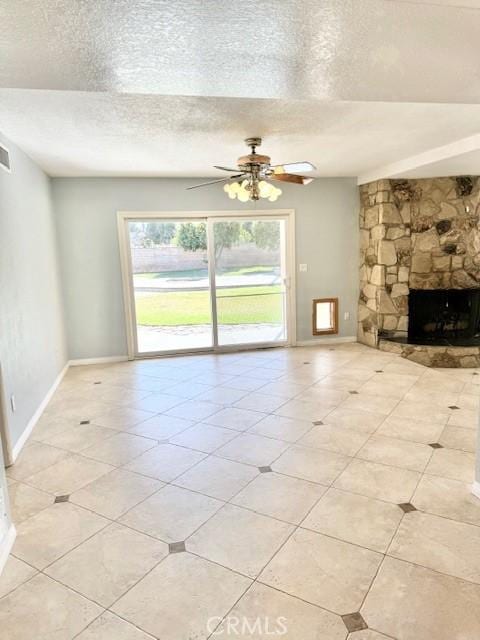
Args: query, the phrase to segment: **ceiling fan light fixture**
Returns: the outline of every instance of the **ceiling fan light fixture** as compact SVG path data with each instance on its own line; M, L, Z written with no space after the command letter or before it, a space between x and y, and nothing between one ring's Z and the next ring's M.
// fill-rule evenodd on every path
M262 180L258 183L259 193L260 197L264 198L268 198L271 194L272 189L272 185L264 180Z
M297 174L301 171L305 172L315 170L315 166L311 163L306 161L276 165L271 165L270 156L258 154L255 149L263 142L259 136L245 139L246 144L251 148L251 153L237 159L238 174L192 186L186 189L194 189L221 182L225 183L223 189L230 199L237 199L242 202L257 201L262 198L267 199L271 202L275 202L282 193L282 190L275 186L275 182L286 182L299 185L307 185L314 179ZM215 165L217 169L231 173L235 173L236 169Z
M257 182L252 182L245 178L242 182L234 182L225 184L223 188L231 200L232 199L238 198L239 201L244 202L261 198L267 199L272 202L276 201L283 191L264 179Z
M238 182L234 182L232 183L228 183L224 185L223 190L226 192L230 199L235 199L237 196L238 192L241 188L241 186Z
M282 193L281 189L274 188L271 192L270 197L269 195L268 199L270 202L275 202L281 194Z
M246 190L242 190L238 192L237 195L238 200L245 203L246 201L247 203L250 198L250 194Z

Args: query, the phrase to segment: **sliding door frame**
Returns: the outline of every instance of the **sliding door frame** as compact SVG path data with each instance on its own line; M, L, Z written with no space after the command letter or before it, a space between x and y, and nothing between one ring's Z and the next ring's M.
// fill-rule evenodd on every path
M128 358L131 360L196 352L227 352L278 346L294 346L296 342L296 305L295 282L295 209L266 209L268 210L192 211L117 211L118 236L123 290ZM213 330L213 347L179 350L171 352L138 353L132 259L128 228L128 222L154 219L176 221L206 221L207 227L208 267L211 299L212 319L212 327L216 327L216 302L213 298L215 291L215 276L212 259L212 252L214 252L213 235L213 222L233 219L231 218L284 220L286 241L285 250L286 270L288 275L285 280L287 339L277 344L272 342L219 346L217 332Z

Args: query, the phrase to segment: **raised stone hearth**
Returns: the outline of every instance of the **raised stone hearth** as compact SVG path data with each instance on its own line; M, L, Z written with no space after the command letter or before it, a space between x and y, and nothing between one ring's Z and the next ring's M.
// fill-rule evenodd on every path
M392 340L380 338L379 343L380 350L399 354L403 357L419 364L431 367L440 368L461 368L480 367L480 346L464 347L451 347L410 344Z
M476 177L447 177L443 178L411 180L381 180L361 186L360 237L361 261L358 337L359 341L374 347L384 348L386 340L402 338L401 342L394 343L394 349L401 349L402 355L431 366L478 366L478 347L462 347L408 344L410 290L467 289L480 288L480 236L479 223L480 179Z

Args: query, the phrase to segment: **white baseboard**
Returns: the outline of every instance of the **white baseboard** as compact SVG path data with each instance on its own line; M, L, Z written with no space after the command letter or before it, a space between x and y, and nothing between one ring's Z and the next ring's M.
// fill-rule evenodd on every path
M309 346L325 344L333 344L350 343L357 342L357 336L347 336L343 337L335 336L325 336L323 337L315 338L296 342L296 346Z
M16 532L15 525L11 524L8 531L3 540L0 544L0 575L1 575L10 553L13 547L16 537Z
M475 496L480 499L480 483L479 481L475 481L472 486L472 494Z
M86 359L72 360L68 361L64 368L57 377L35 412L29 421L21 436L12 448L10 464L15 462L37 423L53 395L60 384L70 366L75 366L93 364L110 363L128 361L128 356L121 356L105 357Z
M98 364L109 363L121 362L129 360L127 355L122 355L120 356L101 357L95 358L76 359L68 361L69 366L77 366Z
M14 463L26 442L30 436L35 426L63 378L68 370L69 364L67 363L58 376L33 415L30 419L25 429L20 437L13 447L11 453L12 463Z

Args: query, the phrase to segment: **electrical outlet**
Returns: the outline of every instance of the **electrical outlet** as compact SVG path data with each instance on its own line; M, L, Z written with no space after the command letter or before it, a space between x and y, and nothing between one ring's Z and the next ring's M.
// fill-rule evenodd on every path
M307 264L299 264L299 271L302 272L307 272L308 269Z
M12 412L15 412L16 410L16 403L15 396L12 394L10 398L10 403Z
M350 311L349 313L348 311L344 313L344 320L349 320L350 318Z

